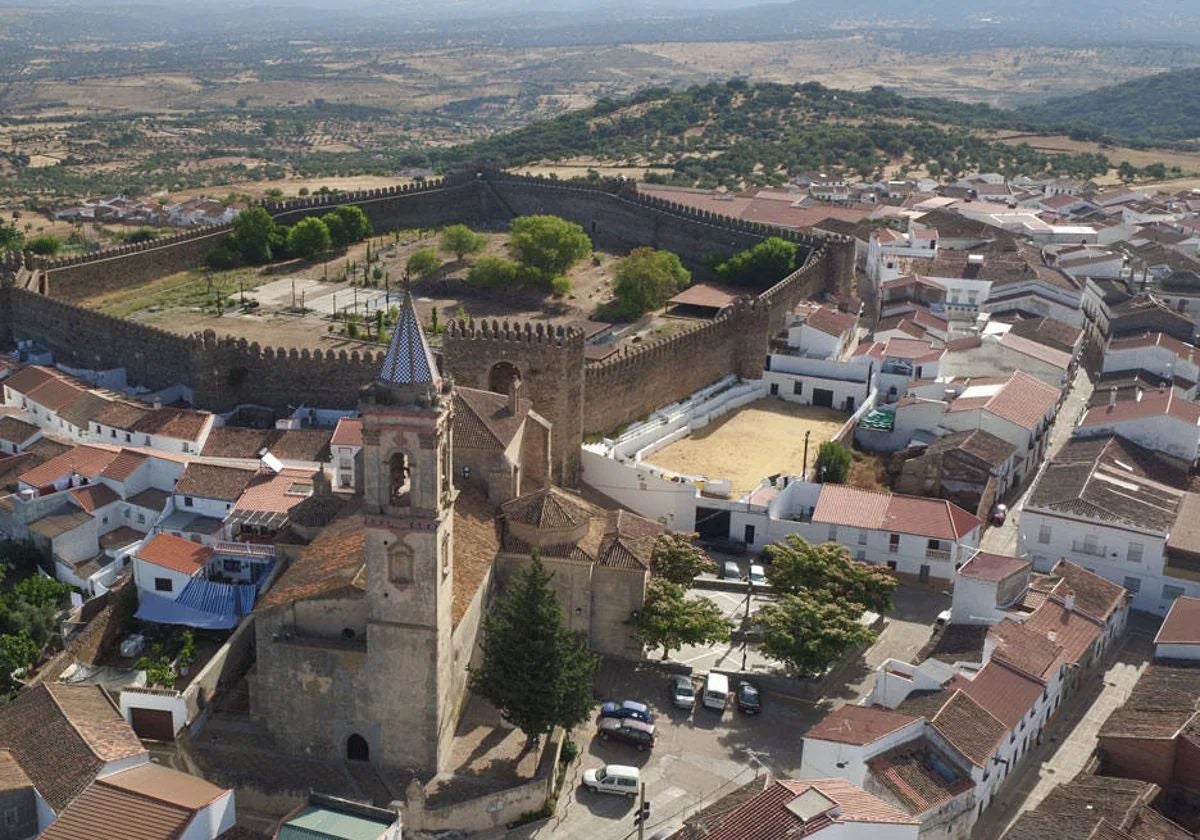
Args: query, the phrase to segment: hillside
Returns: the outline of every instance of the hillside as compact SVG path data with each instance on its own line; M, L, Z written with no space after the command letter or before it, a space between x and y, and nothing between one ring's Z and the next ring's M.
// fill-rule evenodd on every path
M1152 76L1102 88L1076 96L1054 100L1023 110L1020 115L1030 121L1073 130L1077 136L1084 135L1093 138L1109 138L1123 143L1141 145L1170 145L1200 149L1200 68L1191 68Z
M880 175L889 167L909 166L938 175L983 170L1013 173L1042 171L1088 178L1104 172L1110 167L1102 155L1049 153L985 140L976 135L975 129L1032 130L1035 126L1004 110L937 99L908 99L879 88L861 92L837 91L812 82L798 85L756 84L738 80L692 87L682 91L650 88L622 101L609 100L510 132L448 149L408 153L406 165L430 164L443 170L471 162L515 167L539 161L584 157L607 163L653 167L651 180L702 187L782 184L799 173L827 167L845 168L865 178Z

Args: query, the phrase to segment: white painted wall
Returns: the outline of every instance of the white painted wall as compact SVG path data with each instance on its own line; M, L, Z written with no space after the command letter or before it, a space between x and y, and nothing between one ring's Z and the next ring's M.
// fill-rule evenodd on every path
M175 600L183 589L191 579L190 575L147 562L139 558L134 558L134 572L135 582L139 589L164 597ZM155 584L156 578L165 578L171 580L172 588L170 592L156 590Z
M180 840L213 840L226 831L233 827L236 821L234 790L227 790L222 796L196 814L180 835Z
M119 698L119 707L122 715L132 727L132 709L145 709L170 712L172 716L173 734L177 734L187 723L187 707L182 695L177 692L172 695L144 692L133 688L121 690Z
M1155 657L1161 659L1170 659L1193 660L1200 661L1200 644L1157 644L1155 650Z
M804 737L800 779L843 778L861 787L864 785L867 773L866 763L877 755L921 736L925 727L925 721L920 719L865 746L855 745Z

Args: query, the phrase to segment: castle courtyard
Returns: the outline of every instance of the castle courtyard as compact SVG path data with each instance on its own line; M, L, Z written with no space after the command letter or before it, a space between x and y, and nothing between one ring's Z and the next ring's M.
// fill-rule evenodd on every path
M649 457L649 462L666 470L694 476L706 476L711 480L729 479L732 483L731 498L738 498L754 489L767 476L779 473L798 474L803 470L805 432L809 432L809 464L814 463L819 446L833 437L849 417L845 413L826 408L795 404L769 397L754 402L663 448Z

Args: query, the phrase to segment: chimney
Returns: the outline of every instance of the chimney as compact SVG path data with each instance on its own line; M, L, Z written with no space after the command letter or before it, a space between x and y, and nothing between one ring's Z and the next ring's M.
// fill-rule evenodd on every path
M160 410L162 407L162 402L161 398L156 396L153 401L152 406L154 410Z
M1116 385L1112 385L1110 388L1110 393L1108 407L1110 410L1116 405L1117 401L1117 396L1118 390Z
M1064 595L1063 604L1064 608L1069 612L1074 612L1075 608L1075 596L1074 592L1069 592Z
M519 412L519 397L522 384L520 378L514 376L510 383L509 396L509 410L513 417L517 416Z
M1138 403L1142 400L1144 393L1143 389L1138 385L1135 390L1135 399Z

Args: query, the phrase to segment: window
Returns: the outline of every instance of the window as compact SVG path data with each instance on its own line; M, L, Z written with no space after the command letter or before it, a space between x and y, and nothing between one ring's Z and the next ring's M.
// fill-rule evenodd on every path
M1138 542L1131 542L1128 547L1127 556L1127 561L1132 562L1141 563L1143 559L1144 545Z
M156 577L154 581L155 591L162 592L173 592L173 581L169 578Z
M99 424L95 424L94 430L97 434L101 432L101 428Z
M1041 524L1039 528L1037 540L1041 544L1048 544L1051 539L1051 526L1047 524Z
M893 571L897 569L897 565L896 561L887 561L887 565L888 569Z
M193 497L185 496L184 499L184 507L194 507L194 501Z
M146 514L138 513L136 517L136 521L140 524L145 524L146 520Z
M797 380L793 382L793 395L802 395L803 385L802 381Z
M868 541L868 530L859 528L858 533L858 537L857 541L859 545L866 545Z
M838 536L838 526L834 524L830 524L828 531L828 541L836 541Z
M1172 585L1164 585L1162 589L1162 599L1173 601L1184 594L1185 590L1181 587Z
M9 807L5 809L4 818L4 823L6 827L13 827L17 825L19 813L17 807Z
M241 573L243 566L242 561L235 559L225 559L223 562L223 567L225 571L230 572Z
M126 432L125 437L125 441L127 442L131 442L131 434Z
M1140 578L1127 576L1123 579L1123 587L1131 594L1137 594L1140 590Z
M895 533L889 534L889 553L898 553L900 540L900 535Z

